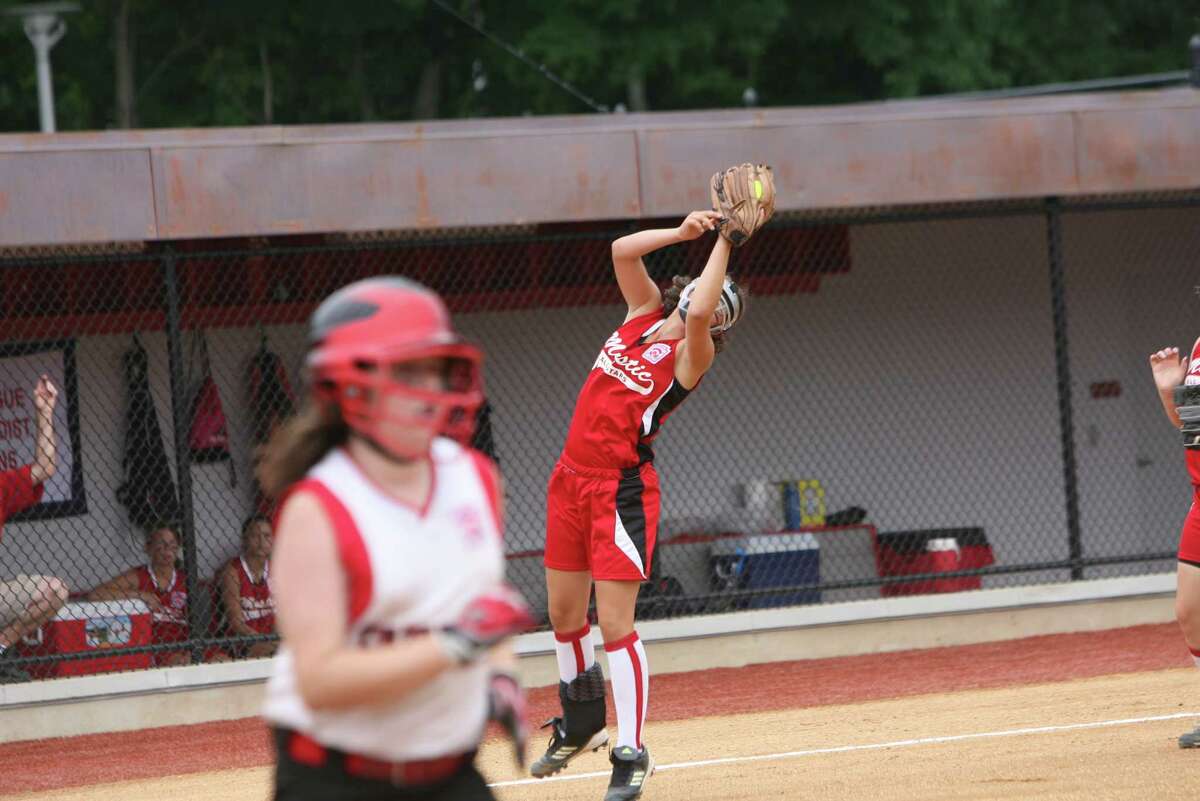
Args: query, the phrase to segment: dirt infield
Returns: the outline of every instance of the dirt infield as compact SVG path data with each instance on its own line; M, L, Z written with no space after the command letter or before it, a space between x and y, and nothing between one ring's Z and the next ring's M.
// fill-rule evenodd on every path
M1179 751L1173 738L1197 723L1189 718L1149 719L1200 711L1200 703L1190 706L1200 681L1173 625L1145 627L923 651L764 665L654 677L646 739L661 769L650 783L646 798L683 800L817 797L822 799L1173 798L1194 794L1197 753ZM114 801L266 798L269 786L267 733L256 720L0 746L0 799ZM504 785L519 780L504 743L488 742L479 760L503 800L598 798L606 781L607 762L601 753L581 759L561 781ZM534 691L531 718L538 722L553 709L550 689Z

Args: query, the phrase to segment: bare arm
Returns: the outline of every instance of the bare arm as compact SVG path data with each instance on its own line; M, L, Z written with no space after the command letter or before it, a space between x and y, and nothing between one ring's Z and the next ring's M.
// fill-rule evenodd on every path
M99 585L90 591L86 596L86 600L91 601L117 600L131 598L143 598L147 594L139 590L136 572L132 569L124 572L106 582ZM155 606L159 605L155 596Z
M219 578L221 591L222 603L230 630L233 634L250 636L259 634L247 625L241 603L240 581L235 570L228 565L222 569Z
M1181 358L1178 348L1164 348L1150 355L1149 359L1150 365L1162 407L1167 417L1176 428L1181 428L1182 424L1174 404L1174 388L1182 383L1186 377L1187 367L1186 361Z
M692 389L711 365L716 354L710 331L711 321L718 305L732 246L724 237L718 237L711 253L691 295L685 327L685 338L676 367L676 376L685 388Z
M366 704L386 704L400 699L423 686L453 665L442 646L430 634L365 649L346 642L348 597L344 573L341 569L332 526L318 500L308 493L300 492L288 500L281 514L275 548L271 562L279 633L294 655L299 690L307 705L313 709L343 709Z
M57 390L47 377L43 375L35 388L34 397L36 412L36 432L35 454L30 473L31 480L36 486L53 477L56 471L56 442L53 423L53 413L57 397Z
M642 259L647 254L670 245L697 238L706 230L712 230L719 216L716 212L706 211L691 212L678 228L644 230L616 239L612 245L612 258L617 281L628 308L627 319L652 311L661 301L661 294L657 285L649 276Z

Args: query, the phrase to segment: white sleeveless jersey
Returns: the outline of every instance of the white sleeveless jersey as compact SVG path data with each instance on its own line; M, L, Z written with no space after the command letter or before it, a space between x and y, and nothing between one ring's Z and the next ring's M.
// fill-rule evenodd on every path
M486 456L446 439L437 439L432 449L433 485L425 509L418 509L392 499L367 478L342 449L330 452L296 488L318 496L334 526L350 597L348 642L364 649L456 622L469 600L503 580L504 554L493 479ZM264 716L275 725L300 731L331 748L394 762L432 758L474 750L487 723L488 667L481 663L449 670L396 703L329 711L309 710L298 691L292 654L284 640L267 687Z

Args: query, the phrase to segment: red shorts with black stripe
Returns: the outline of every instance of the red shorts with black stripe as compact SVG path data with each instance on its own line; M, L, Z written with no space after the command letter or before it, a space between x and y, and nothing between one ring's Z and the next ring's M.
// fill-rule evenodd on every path
M1182 528L1178 552L1178 560L1200 567L1200 488L1196 488L1194 492L1193 502Z
M590 571L595 580L645 580L649 575L659 520L660 492L657 473L650 462L626 470L584 468L560 456L549 481L547 496L547 530L544 563L547 568L568 571Z

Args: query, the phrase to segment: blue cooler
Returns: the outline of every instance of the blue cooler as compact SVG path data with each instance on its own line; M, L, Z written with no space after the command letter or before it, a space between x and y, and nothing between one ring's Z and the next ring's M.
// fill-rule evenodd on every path
M719 565L723 574L736 573L736 589L761 589L819 583L820 577L820 556L818 540L809 532L784 532L727 539L712 543L711 558L714 569ZM766 593L739 599L737 608L764 608L816 603L821 602L821 592L816 589L778 593Z

